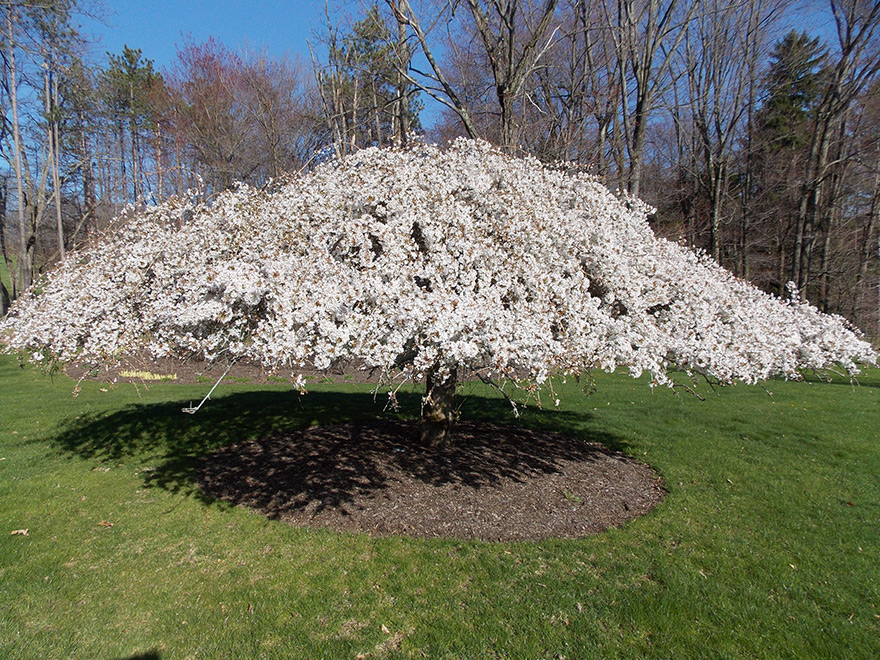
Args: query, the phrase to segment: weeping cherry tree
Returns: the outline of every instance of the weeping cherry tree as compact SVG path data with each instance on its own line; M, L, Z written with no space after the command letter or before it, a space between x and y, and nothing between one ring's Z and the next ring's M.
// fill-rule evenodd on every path
M426 383L420 422L420 441L437 446L449 441L455 419L455 384L476 375L496 383L513 381L539 392L549 376L628 367L633 377L649 371L652 384L670 385L673 368L721 382L754 382L776 376L798 379L800 370L839 367L854 375L860 363L876 362L875 352L843 318L823 314L804 302L779 300L734 277L706 256L654 236L646 219L651 210L635 198L618 198L592 177L505 154L482 142L459 140L445 148L421 145L405 149L366 149L264 190L239 185L205 206L177 198L125 220L99 244L72 255L14 307L4 323L7 350L26 352L33 360L114 364L127 355L257 361L270 371L328 368L341 362L378 372L386 385L418 380Z

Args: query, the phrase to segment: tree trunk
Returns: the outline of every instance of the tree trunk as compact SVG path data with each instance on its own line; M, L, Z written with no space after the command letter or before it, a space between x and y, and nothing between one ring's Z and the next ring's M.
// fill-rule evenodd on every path
M406 40L406 25L402 18L400 0L397 0L397 4L392 7L392 11L395 17L397 28L396 61L396 98L394 106L394 128L393 135L397 140L398 147L406 147L409 132L408 103L408 83L404 74L409 68L411 58Z
M873 246L873 237L875 226L880 225L880 172L874 175L874 191L872 197L871 207L868 214L862 243L859 247L859 264L856 278L852 293L851 318L855 316L859 307L860 292L867 277ZM880 240L878 240L878 256L880 256ZM880 328L880 314L878 314L878 328ZM878 292L880 292L880 283L878 283Z
M723 171L724 167L723 163L718 163L707 149L707 169L710 179L709 188L711 211L710 236L710 250L713 260L721 265L721 231L722 209Z
M515 153L514 127L513 114L513 99L503 90L499 90L497 94L501 115L501 137L500 135L501 146L504 151L511 154Z
M7 253L5 233L6 223L0 221L0 257L6 265L11 276L14 272L14 269L10 267L12 262ZM12 302L12 297L4 282L0 279L0 316L5 316ZM0 180L0 219L6 219L8 193L7 188L7 181L5 177Z
M161 125L157 124L155 130L156 171L157 179L157 201L161 202L164 198L163 185L163 165L162 160L163 158L162 143ZM277 177L277 172L273 175Z
M12 284L13 288L12 297L14 298L31 283L32 274L27 266L27 238L25 212L25 207L22 157L23 143L21 136L18 109L14 31L13 9L9 8L7 12L7 37L8 55L6 63L9 79L9 98L12 114L12 128L14 147L13 168L16 180L18 229L19 233L19 242L18 267L17 277L13 276Z
M426 376L426 394L423 401L419 426L419 439L423 445L431 447L441 447L451 445L452 431L457 415L454 405L457 377L456 370L452 369L449 374L444 377L438 373L438 369L434 368Z
M119 180L117 183L120 187L122 197L119 206L124 207L128 202L128 184L126 164L127 159L124 138L124 129L121 118L117 118L117 145L116 145L119 162L119 173L121 177L121 184ZM119 212L115 211L114 215Z
M596 115L598 126L598 144L597 167L597 175L602 178L603 182L607 182L607 178L608 168L606 152L606 142L609 126L611 119L610 115L606 114Z
M829 309L829 298L830 276L832 240L832 236L835 229L836 219L833 210L828 220L822 245L820 272L819 273L819 296L817 305L821 311L828 313Z
M62 212L62 196L60 180L60 145L58 119L58 103L59 95L58 82L55 68L57 64L57 54L53 46L51 58L52 70L47 67L46 76L46 102L47 116L49 120L48 131L49 158L51 162L54 201L56 221L56 233L60 260L64 261L66 257L65 241Z
M651 102L647 94L637 100L631 139L630 164L627 180L627 191L634 197L639 197L646 138L646 130L647 112Z

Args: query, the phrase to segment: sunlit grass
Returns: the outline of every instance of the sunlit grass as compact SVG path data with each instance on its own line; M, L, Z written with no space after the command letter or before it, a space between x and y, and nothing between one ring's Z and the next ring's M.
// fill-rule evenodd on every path
M368 658L791 658L880 657L880 374L875 370L855 388L841 378L833 383L771 383L768 388L739 386L703 392L707 401L650 388L623 375L599 375L596 392L587 398L573 381L563 385L559 410L528 410L517 422L505 403L480 385L465 385L464 416L526 425L600 440L648 462L662 474L670 494L655 511L619 529L586 539L511 544L374 538L297 528L202 498L193 481L194 460L211 449L279 429L382 415L383 400L374 403L368 385L314 384L305 398L285 386L221 385L214 399L193 417L179 410L200 400L210 386L159 383L144 386L85 383L75 399L70 379L49 377L5 357L0 360L0 653L2 658ZM403 414L415 414L418 396L402 396Z
M12 284L10 275L9 268L4 258L0 257L0 281L6 289L10 296L13 296L12 289ZM14 268L14 261L13 266Z

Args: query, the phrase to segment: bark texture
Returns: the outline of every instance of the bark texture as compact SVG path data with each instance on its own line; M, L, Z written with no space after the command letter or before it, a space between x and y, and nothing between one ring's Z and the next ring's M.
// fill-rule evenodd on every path
M445 447L450 445L452 441L452 430L457 418L457 413L454 404L457 381L457 374L455 369L444 375L439 374L437 367L428 373L426 380L426 392L423 402L419 426L419 439L422 446L439 447Z

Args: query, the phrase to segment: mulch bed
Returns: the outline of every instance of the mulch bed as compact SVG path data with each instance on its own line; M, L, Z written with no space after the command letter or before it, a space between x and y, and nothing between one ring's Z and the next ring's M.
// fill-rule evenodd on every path
M382 421L311 428L230 446L203 458L198 468L199 487L209 496L254 509L271 518L298 525L383 536L438 537L495 541L523 541L591 535L620 525L651 510L665 497L662 481L650 467L599 444L544 431L483 423L459 423L455 429L455 443L445 448L428 448L418 445L415 422ZM106 381L143 382L143 378L122 376L120 372L137 371L173 376L174 383L214 382L226 368L195 361L132 359L121 367L86 376ZM287 380L291 373L267 374L257 364L237 363L227 377L233 382L263 383ZM307 373L309 381L369 382L372 376L366 371L351 368ZM75 378L85 375L82 369L67 367L67 374Z
M440 449L418 446L415 422L386 421L312 428L227 447L204 458L198 469L199 486L206 494L234 504L254 508L269 517L301 526L321 527L380 536L440 537L494 541L524 541L595 534L648 512L661 501L665 492L660 478L650 467L602 446L543 431L480 423L460 423L456 428L456 443Z

